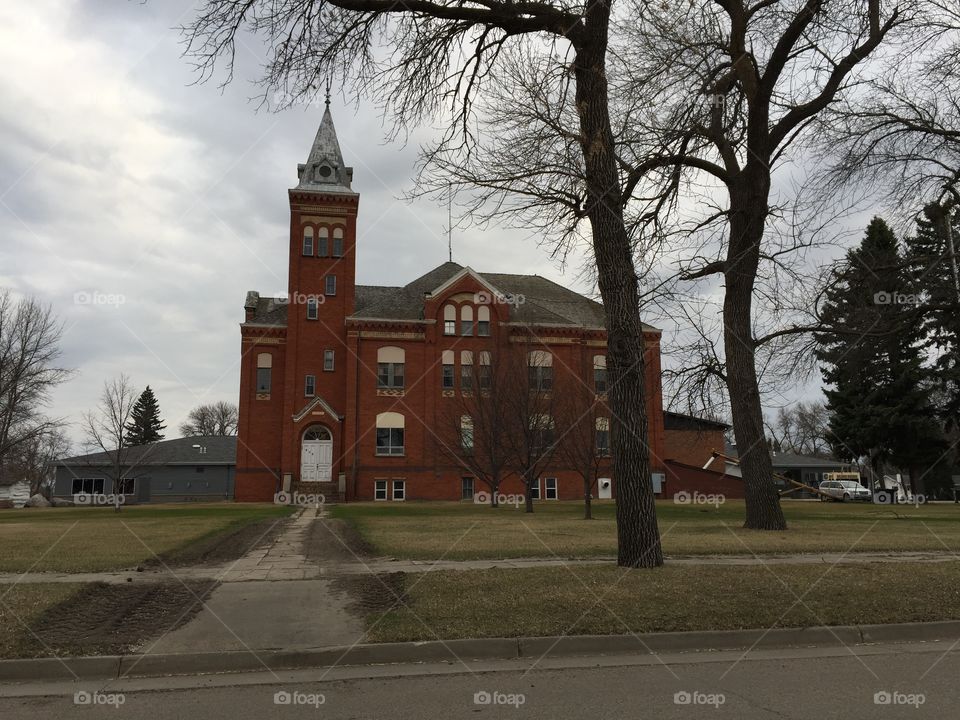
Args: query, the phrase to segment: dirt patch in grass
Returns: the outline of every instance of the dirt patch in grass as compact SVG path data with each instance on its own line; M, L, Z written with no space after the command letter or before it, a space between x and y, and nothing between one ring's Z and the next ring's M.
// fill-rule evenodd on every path
M201 609L202 603L218 583L208 582L174 582L110 585L99 583L88 585L34 616L29 624L30 630L19 633L17 641L9 648L12 657L41 657L57 655L112 655L132 652L165 633L186 623Z
M164 564L177 567L196 565L219 565L237 560L252 550L262 547L269 547L291 521L287 518L269 518L258 521L238 523L226 531L216 530L186 545L145 561L142 567L156 567Z
M335 585L346 593L353 599L348 609L355 614L369 618L372 622L388 611L399 608L407 608L407 587L406 574L401 572L372 575L348 575L336 577Z
M357 563L374 556L373 548L352 523L334 518L325 518L311 523L305 550L309 560L319 563Z
M468 571L436 571L406 578L405 604L392 610L381 620L382 611L366 614L371 641L425 640L439 638L503 637L731 629L912 622L960 619L960 562L930 564L908 563L880 563L871 565L698 567L670 566L652 570L627 570L611 566L590 566Z

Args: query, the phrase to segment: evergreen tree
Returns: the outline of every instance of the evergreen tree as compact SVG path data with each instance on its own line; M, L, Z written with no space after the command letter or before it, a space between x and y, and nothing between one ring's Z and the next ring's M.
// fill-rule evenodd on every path
M907 239L907 254L915 284L922 291L925 310L923 328L926 346L934 360L931 380L935 388L940 418L948 432L957 430L960 425L960 292L957 266L960 262L953 254L960 243L960 211L951 213L934 204L925 208L923 217L918 219L916 235Z
M831 414L829 425L831 447L839 457L852 460L866 457L876 478L886 461L910 473L914 492L922 492L922 470L934 463L943 446L923 367L921 314L918 306L919 294L903 258L895 234L883 220L874 217L859 248L849 251L845 261L834 273L834 281L827 292L822 317L828 331L818 334L818 356L826 383L831 387L825 391Z
M162 432L167 426L161 420L158 402L149 384L139 397L132 410L131 418L126 427L125 443L129 446L148 444L164 439Z

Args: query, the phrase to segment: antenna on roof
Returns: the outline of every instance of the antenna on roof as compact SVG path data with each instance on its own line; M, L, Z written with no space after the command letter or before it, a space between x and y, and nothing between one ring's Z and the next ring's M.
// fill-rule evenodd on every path
M447 227L448 245L448 261L452 263L452 192L448 197L447 209L448 211L448 223Z

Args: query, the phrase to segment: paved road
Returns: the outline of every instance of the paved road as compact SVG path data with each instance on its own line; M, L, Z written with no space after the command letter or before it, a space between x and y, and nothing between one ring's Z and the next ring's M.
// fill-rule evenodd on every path
M123 701L121 705L77 706L73 693L99 689L85 684L0 686L0 717L11 720L53 717L174 719L178 718L229 719L298 717L377 720L472 718L539 718L548 719L657 720L705 718L752 720L761 718L871 720L890 718L960 718L960 652L949 652L950 644L928 644L753 652L745 658L738 652L621 658L586 658L543 661L531 670L532 660L446 665L387 666L191 678L130 680L100 689L99 701ZM878 705L876 693L892 702Z

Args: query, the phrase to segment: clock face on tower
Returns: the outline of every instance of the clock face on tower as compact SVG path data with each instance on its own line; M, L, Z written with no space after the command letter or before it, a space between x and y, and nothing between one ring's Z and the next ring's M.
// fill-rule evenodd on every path
M332 175L332 170L329 166L323 165L318 168L318 173L320 177L324 178L328 178Z

